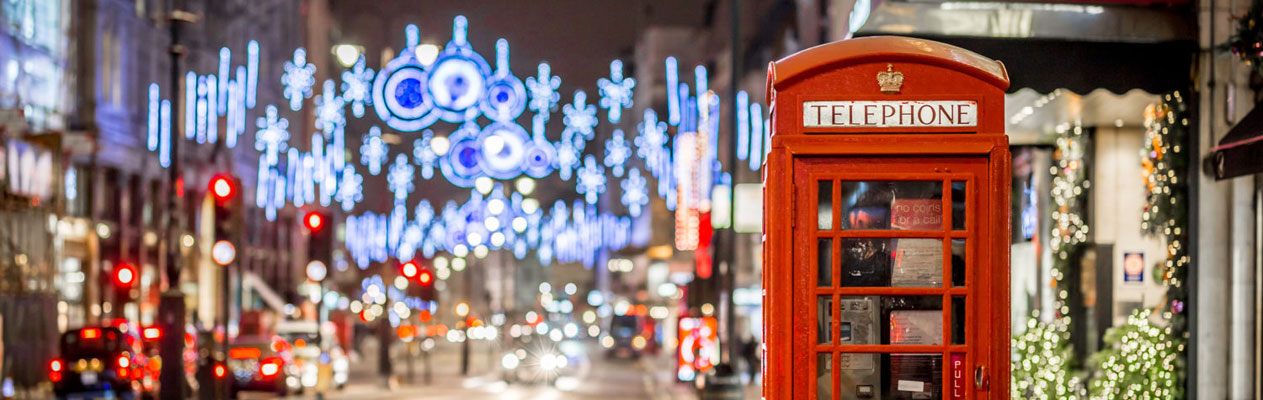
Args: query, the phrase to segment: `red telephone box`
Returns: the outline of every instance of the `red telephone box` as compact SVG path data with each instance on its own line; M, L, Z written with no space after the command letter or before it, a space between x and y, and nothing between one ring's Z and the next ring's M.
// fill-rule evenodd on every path
M768 98L772 106L771 148L765 175L764 260L766 367L763 394L766 399L1009 399L1009 235L1010 157L1004 119L1004 90L1010 85L1003 64L969 51L933 41L896 37L872 37L830 43L799 52L769 65Z

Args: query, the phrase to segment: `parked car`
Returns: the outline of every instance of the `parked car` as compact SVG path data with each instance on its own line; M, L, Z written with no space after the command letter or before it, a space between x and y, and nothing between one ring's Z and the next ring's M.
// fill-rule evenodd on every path
M230 345L228 357L228 371L232 376L229 382L231 398L237 398L239 391L261 391L272 392L282 396L292 393L301 393L303 388L300 381L301 371L295 361L290 344L278 336L247 336L238 338Z
M138 378L142 378L147 360L141 352L140 341L133 330L129 330L125 327L101 326L92 326L68 331L62 334L59 343L60 355L49 362L49 378L52 383L55 397L59 399L74 397L97 397L137 399L142 387Z

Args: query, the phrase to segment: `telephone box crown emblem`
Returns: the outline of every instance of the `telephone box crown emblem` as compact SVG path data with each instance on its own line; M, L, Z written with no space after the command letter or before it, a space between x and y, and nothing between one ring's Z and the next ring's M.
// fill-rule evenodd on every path
M893 71L893 65L888 63L886 71L877 73L877 80L882 93L899 93L904 79L903 73L899 72Z

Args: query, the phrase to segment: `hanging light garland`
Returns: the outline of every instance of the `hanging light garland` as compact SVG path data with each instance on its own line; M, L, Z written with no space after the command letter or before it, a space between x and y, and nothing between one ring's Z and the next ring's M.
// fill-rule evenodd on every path
M1161 377L1170 381L1157 386L1174 386L1173 396L1182 398L1182 385L1175 384L1185 379L1183 354L1188 336L1185 303L1187 299L1186 277L1191 263L1186 244L1188 239L1188 189L1186 177L1189 166L1189 156L1182 148L1188 137L1187 107L1178 91L1164 96L1162 102L1145 108L1146 134L1141 159L1146 196L1146 202L1142 215L1141 228L1144 233L1163 238L1167 245L1166 259L1155 265L1154 276L1163 280L1168 286L1167 301L1160 307L1162 318L1169 321L1161 345L1163 349L1174 349L1175 355L1170 374Z
M1239 19L1236 33L1221 49L1225 47L1235 56L1239 57L1244 63L1257 71L1263 72L1263 2L1253 1L1250 9L1247 14Z
M1050 242L1053 254L1052 276L1056 293L1054 300L1055 317L1070 325L1068 300L1070 292L1069 284L1077 283L1066 279L1066 272L1073 267L1077 254L1088 238L1089 228L1084 217L1084 208L1090 186L1083 157L1086 150L1086 140L1082 135L1082 128L1077 124L1064 132L1056 141L1055 165L1049 169L1053 176L1051 193L1054 207L1051 215L1053 223Z
M1076 399L1083 395L1082 381L1072 374L1073 362L1069 340L1070 319L1068 301L1070 293L1069 286L1075 283L1073 279L1067 280L1066 276L1082 246L1087 241L1089 228L1083 215L1084 205L1090 186L1083 158L1086 146L1081 125L1077 124L1061 128L1054 155L1055 163L1051 168L1053 205L1050 244L1053 255L1052 277L1055 294L1052 320L1042 322L1037 311L1028 322L1026 332L1012 340L1015 353L1011 367L1014 393L1036 398Z
M1172 346L1171 327L1161 328L1149 322L1150 310L1140 310L1129 316L1126 324L1108 330L1104 339L1108 347L1093 356L1091 362L1103 374L1091 381L1091 399L1169 399L1182 398L1182 389L1176 383L1183 346Z

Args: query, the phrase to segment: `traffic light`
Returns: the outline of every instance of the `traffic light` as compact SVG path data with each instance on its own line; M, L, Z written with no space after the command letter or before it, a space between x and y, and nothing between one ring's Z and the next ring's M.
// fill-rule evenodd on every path
M220 174L213 177L210 181L208 189L214 201L213 223L214 235L214 242L212 246L212 255L215 262L220 265L227 266L235 261L237 243L239 242L240 226L239 226L241 207L240 185L234 177L224 174Z
M417 263L413 261L409 261L404 263L400 267L400 274L407 279L410 280L416 279L421 270Z
M330 223L332 221L327 211L319 210L308 211L303 217L301 222L309 233L308 252L308 265L313 264L317 262L321 265L326 267L332 265L333 239L333 230Z
M124 262L118 262L114 266L111 276L114 292L114 297L113 301L117 304L119 310L122 310L122 305L131 301L133 297L132 293L139 276L137 269L133 266Z
M134 267L125 263L121 263L115 268L114 277L115 284L121 288L125 288L129 290L134 285L136 278L136 271Z
M424 269L419 272L417 276L417 280L423 287L432 285L433 281L433 273L428 270L429 269Z

